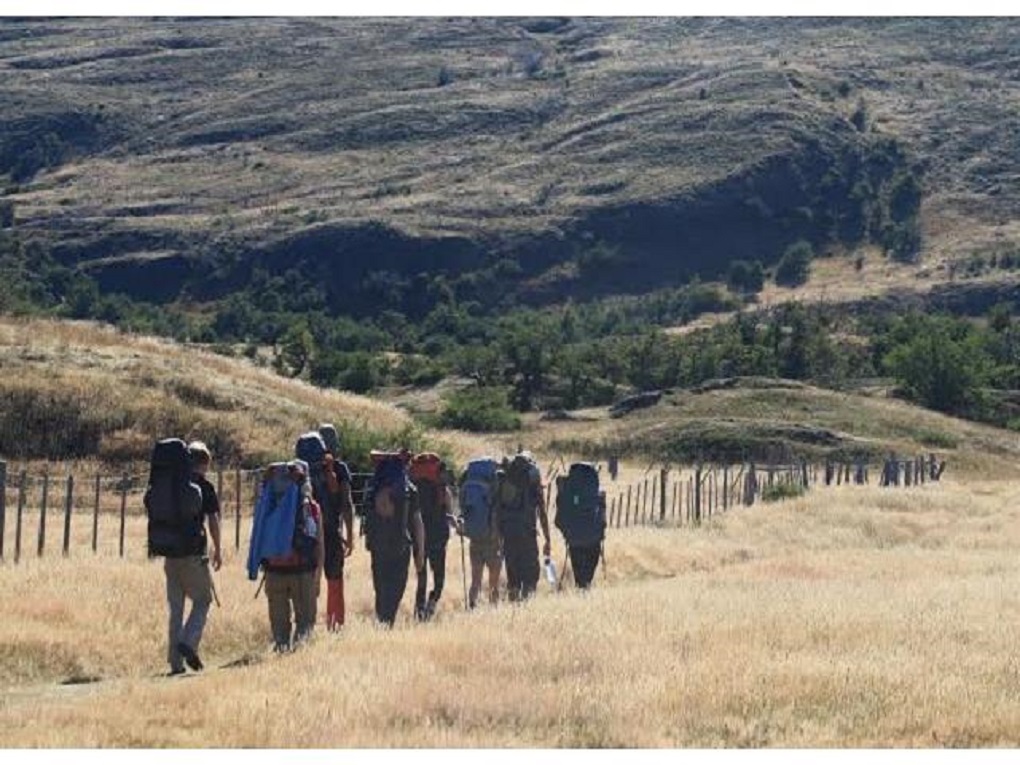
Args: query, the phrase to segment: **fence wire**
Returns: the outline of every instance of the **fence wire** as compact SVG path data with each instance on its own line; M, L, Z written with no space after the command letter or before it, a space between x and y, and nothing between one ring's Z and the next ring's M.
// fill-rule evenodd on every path
M862 462L796 463L758 466L754 464L674 466L646 470L642 479L624 484L603 476L607 528L618 529L640 526L696 526L716 515L740 506L750 507L774 495L781 498L783 486L799 491L816 486L869 485L877 474L880 487L917 486L940 480L947 464L933 455L907 459L891 458L876 466ZM13 473L0 461L0 561L18 561L27 554L44 555L47 549L59 545L64 556L83 546L95 553L113 549L122 557L144 553L143 530L145 513L141 502L148 480L147 473L112 475L59 475L55 472L31 475L23 470ZM238 553L247 540L264 469L234 469L214 470L207 476L216 488L220 503L223 546ZM560 457L546 468L543 496L550 513L554 512L559 483L569 470ZM352 473L352 492L356 513L362 515L370 473Z

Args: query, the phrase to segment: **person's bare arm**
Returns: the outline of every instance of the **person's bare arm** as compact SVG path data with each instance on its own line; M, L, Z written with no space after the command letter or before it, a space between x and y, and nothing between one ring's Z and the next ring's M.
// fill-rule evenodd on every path
M346 537L344 541L346 546L346 550L345 557L350 556L354 550L355 539L353 533L353 499L351 487L349 483L344 483L343 488L343 518L346 531Z
M416 512L413 516L412 521L413 531L415 539L415 546L414 550L416 571L421 572L424 567L425 559L425 551L424 547L425 537L425 533L423 521L420 512Z
M325 547L324 542L324 530L320 521L318 537L317 538L317 564L315 572L315 589L316 595L318 595L324 574Z
M551 554L551 539L549 523L544 494L541 485L539 485L538 498L538 509L539 519L545 541L543 549L543 555L547 557Z
M222 567L221 544L221 534L220 517L218 513L207 516L209 532L213 545L212 565L214 571L218 571Z

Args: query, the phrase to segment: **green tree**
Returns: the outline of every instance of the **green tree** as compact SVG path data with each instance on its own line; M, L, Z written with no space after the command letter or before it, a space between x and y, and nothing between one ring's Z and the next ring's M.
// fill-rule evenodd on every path
M298 377L303 373L314 353L314 341L306 323L300 322L292 325L283 336L275 365L279 371L292 377Z
M942 322L926 321L920 323L919 330L909 341L893 349L886 358L885 366L896 378L906 395L913 400L929 408L948 413L965 413L980 404L980 391L987 374L987 358L978 344L974 335L968 334L961 338L955 337Z
M809 277L811 262L814 255L812 247L808 241L800 240L787 248L777 266L775 274L775 282L779 285L791 287L796 287L806 283Z
M764 286L764 271L760 261L749 262L742 260L737 260L730 263L727 276L727 283L732 291L747 295L760 293Z

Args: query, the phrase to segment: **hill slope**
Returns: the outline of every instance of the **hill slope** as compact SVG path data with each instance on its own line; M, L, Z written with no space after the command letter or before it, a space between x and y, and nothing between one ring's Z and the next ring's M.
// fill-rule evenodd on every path
M341 429L350 458L361 460L370 448L422 444L426 436L398 409L366 397L317 388L298 380L287 379L242 360L225 358L201 349L145 337L126 335L109 328L86 323L0 319L0 457L20 462L47 460L99 461L108 465L137 468L147 461L153 439L171 434L206 440L222 464L260 465L289 456L298 433L333 419ZM453 433L428 437L433 445L455 454L483 448L478 440Z
M774 261L787 244L803 236L822 246L855 246L866 201L883 205L883 186L895 173L923 172L925 251L932 261L1016 240L1019 93L1014 20L521 19L93 20L7 21L0 25L0 169L17 182L8 195L20 231L47 244L64 262L85 263L104 287L151 299L215 298L248 281L254 264L280 274L293 264L323 276L332 304L346 314L374 310L380 303L379 273L456 275L483 270L502 258L518 299L545 301L571 294L642 289L720 270L735 256ZM584 255L601 244L603 257L586 269ZM863 133L852 122L861 101Z

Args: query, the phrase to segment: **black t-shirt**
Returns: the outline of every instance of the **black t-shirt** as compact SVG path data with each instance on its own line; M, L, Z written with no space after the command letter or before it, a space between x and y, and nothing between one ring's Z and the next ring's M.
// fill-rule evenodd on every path
M205 526L205 521L207 517L220 515L220 506L214 485L206 478L198 474L192 474L191 481L199 486L202 494L202 505L194 535L198 549L197 554L205 555L207 548L207 542Z

